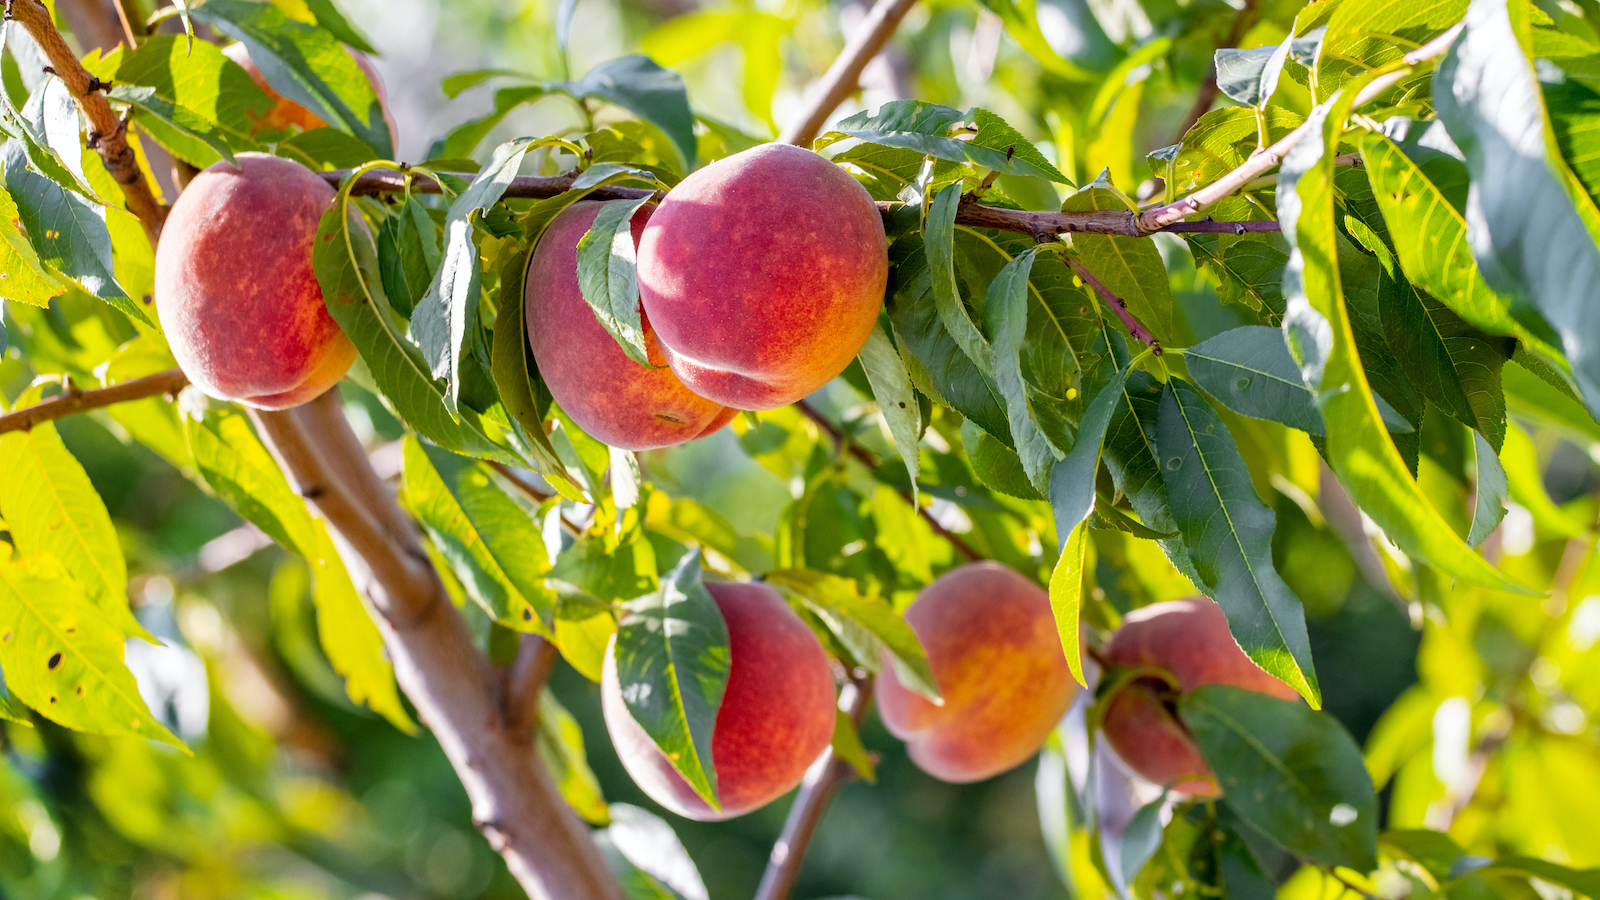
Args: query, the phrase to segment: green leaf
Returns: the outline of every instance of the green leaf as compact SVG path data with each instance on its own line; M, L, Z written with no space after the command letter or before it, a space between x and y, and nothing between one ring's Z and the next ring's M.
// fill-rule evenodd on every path
M922 432L921 411L914 393L907 367L891 341L881 328L873 328L858 357L895 445L907 468L911 483L913 506L918 502L918 478L920 473L919 436Z
M889 655L896 674L905 686L935 702L941 702L940 693L925 652L912 629L889 603L881 598L862 596L854 580L807 569L781 569L766 573L765 583L799 594L809 610L818 616L841 641L863 667L876 671L879 655L872 642L861 639L862 631L878 642Z
M16 203L4 187L0 187L0 271L3 275L3 295L5 299L46 308L51 299L66 290L48 272L25 234L17 225L21 217ZM0 341L0 352L4 342Z
M1292 42L1297 40L1291 36L1279 44L1250 49L1219 48L1215 51L1214 60L1217 87L1225 96L1245 106L1254 107L1263 106L1274 93Z
M365 36L345 15L333 0L305 0L306 5L319 25L331 33L339 40L367 54L378 54Z
M400 698L391 662L386 654L382 635L351 579L325 526L320 522L313 522L311 553L305 555L311 565L314 581L312 601L316 609L319 640L332 668L345 679L345 689L351 701L364 705L387 720L403 733L414 736L419 731L407 713Z
M1386 221L1396 225L1388 230L1397 259L1407 279L1477 328L1490 334L1514 336L1547 355L1559 355L1541 335L1545 330L1535 314L1531 319L1537 328L1524 324L1531 310L1514 306L1511 298L1497 293L1484 281L1468 239L1466 218L1444 191L1446 186L1454 187L1455 176L1449 164L1428 166L1410 157L1399 144L1380 134L1370 132L1361 141L1362 153L1377 203Z
M856 727L848 715L842 709L836 711L836 725L831 744L834 756L848 763L864 781L870 784L876 784L875 767L871 756L863 745Z
M1009 175L1032 176L1063 184L1072 184L1043 155L996 115L983 110L963 111L915 100L897 100L884 104L876 113L862 111L843 120L814 143L818 150L847 138L855 138L872 144L909 149L928 156L957 163L971 163ZM952 135L958 133L973 135L970 140L957 139Z
M1246 326L1227 331L1184 350L1184 360L1190 375L1198 385L1232 411L1246 416L1278 422L1317 436L1324 436L1325 429L1313 392L1306 386L1298 365L1290 354L1281 329L1263 326Z
M1114 294L1125 301L1130 314L1153 333L1164 344L1171 343L1173 335L1173 299L1166 269L1155 243L1149 239L1104 235L1074 234L1073 246L1083 264ZM1119 193L1097 182L1068 197L1061 209L1067 212L1102 210L1126 211L1128 207Z
M463 358L470 350L469 343L479 331L478 303L481 292L480 252L473 225L474 216L493 207L515 177L522 160L535 141L525 136L498 146L491 161L452 203L444 223L444 248L441 262L426 295L417 305L411 319L411 331L430 366L433 377L445 379L444 402L451 414L459 416Z
M1320 707L1321 695L1314 669L1301 604L1273 566L1270 547L1276 518L1255 493L1249 472L1226 426L1196 390L1184 381L1171 379L1161 401L1156 453L1167 489L1173 519L1181 531L1201 587L1219 603L1240 646L1263 669L1298 690L1314 707Z
M1089 518L1095 507L1096 495L1095 484L1106 434L1123 396L1127 380L1127 370L1122 370L1098 388L1085 410L1071 451L1051 468L1048 494L1054 516L1058 538L1065 547L1068 534Z
M18 555L25 557L48 555L58 560L100 610L106 625L121 634L154 640L134 618L128 604L126 562L107 509L80 464L65 447L52 423L41 423L29 431L10 432L0 439L0 505Z
M685 555L656 591L630 603L618 629L614 649L621 692L630 714L697 794L715 809L720 809L716 794L716 774L712 764L711 747L712 729L726 686L731 660L727 629L717 605L701 582L701 552L696 548Z
M1061 554L1052 572L1049 584L1049 598L1054 619L1069 669L1075 681L1088 687L1082 669L1080 628L1087 547L1087 525L1081 521L1073 526L1062 541Z
M681 154L687 170L694 168L696 161L696 142L694 134L694 120L684 83L680 75L657 64L646 55L632 54L597 65L578 81L560 84L559 88L581 98L599 98L628 110L666 133Z
M404 336L405 324L396 316L384 293L374 244L349 194L355 175L346 179L329 210L321 216L312 264L330 314L352 340L386 401L402 421L432 442L455 452L517 464L522 461L488 435L489 424L469 409L462 408L454 419L445 407L445 388L432 378L425 359Z
M1202 583L1173 515L1167 488L1155 452L1163 387L1152 375L1142 371L1131 371L1104 440L1103 456L1117 488L1128 500L1144 525L1160 533L1179 532L1179 536L1158 541L1165 555L1184 576L1197 586Z
M1421 0L1409 3L1389 3L1384 0L1347 0L1332 7L1316 63L1317 100L1324 100L1341 87L1347 87L1353 77L1400 60L1409 49L1420 46L1459 21L1467 5L1465 0Z
M1023 468L1021 460L1015 451L968 419L963 421L961 427L962 444L966 452L968 463L980 483L991 490L1008 496L1029 500L1045 500L1047 495L1034 489Z
M550 772L562 794L574 811L590 823L603 826L610 823L610 816L597 778L587 763L582 729L577 721L560 703L549 689L545 688L540 693L535 746L540 759Z
M64 82L52 73L47 73L24 106L23 115L33 127L35 134L43 138L47 149L70 171L78 183L86 183L82 162L83 155L79 129L78 108Z
M1121 836L1118 861L1120 876L1130 884L1161 846L1163 835L1161 814L1166 805L1167 796L1164 791L1162 796L1139 807L1124 829Z
M1533 304L1559 335L1579 388L1591 411L1600 412L1600 305L1593 302L1593 286L1600 281L1600 212L1585 191L1572 189L1569 172L1549 131L1534 66L1524 49L1528 24L1523 6L1508 7L1506 0L1473 0L1466 14L1466 30L1441 63L1433 79L1438 115L1465 156L1473 182L1467 209L1474 254L1485 279L1495 289Z
M1591 898L1600 898L1600 867L1580 870L1530 857L1510 857L1494 861L1486 866L1473 870L1474 874L1481 875L1512 874L1537 878L1541 880L1570 890L1577 894Z
M441 264L440 238L437 227L415 196L407 195L395 213L384 220L380 227L377 243L381 279L385 295L400 315L409 317L416 305L427 292Z
M1506 514L1505 502L1509 494L1507 475L1494 449L1480 433L1473 431L1476 467L1474 512L1467 540L1468 546L1477 549L1500 523Z
M206 484L238 513L284 547L308 559L316 559L320 552L316 529L306 508L268 452L250 428L245 416L232 409L206 410L203 420L185 416L183 421L192 460Z
M185 746L151 715L139 692L135 679L123 662L125 632L116 626L102 605L91 600L80 586L48 552L22 559L10 559L9 548L0 543L0 640L0 667L4 670L6 687L13 696L50 719L75 730L104 734L149 737L188 750Z
M1502 590L1523 591L1467 546L1429 503L1385 429L1355 346L1355 337L1341 282L1333 204L1333 156L1324 149L1337 143L1341 119L1352 96L1342 93L1337 105L1318 107L1313 134L1290 151L1280 172L1277 200L1284 233L1294 247L1284 283L1290 306L1283 323L1291 351L1297 358L1307 382L1318 389L1319 405L1328 430L1327 455L1331 466L1355 501L1400 549L1461 580Z
M634 241L631 224L633 216L650 199L646 197L635 200L612 201L604 204L577 246L577 272L581 293L601 324L630 358L639 365L650 366L644 335Z
M381 159L393 157L392 137L373 85L331 31L289 18L275 6L248 0L211 0L193 9L192 15L245 44L251 58L276 92L312 111L331 126L363 140Z
M81 165L81 154L75 153L72 163L62 159L57 150L50 146L43 131L42 123L29 122L15 107L8 92L0 89L0 134L14 139L33 170L56 184L92 197L94 192L85 181ZM0 54L3 54L7 35L12 30L11 20L0 21Z
M403 443L405 482L403 500L426 528L473 598L497 622L515 630L544 632L548 630L537 613L554 609L555 596L542 582L549 569L539 528L521 507L505 495L481 464L424 444L408 434Z
M927 264L932 277L931 288L941 325L985 377L992 375L993 355L988 343L970 317L957 287L955 264L955 220L962 194L961 184L957 182L944 187L935 197L929 209L923 235Z
M990 283L985 304L985 313L991 323L994 340L989 349L992 360L990 367L1001 397L1005 402L1010 432L1016 450L1031 484L1041 493L1049 492L1051 480L1050 471L1062 454L1039 425L1031 408L1028 386L1023 377L1020 354L1026 329L1029 302L1028 279L1037 250L1030 248L1010 261Z
M55 182L35 172L28 166L21 142L11 140L0 152L0 163L4 168L4 185L19 210L17 216L40 260L89 293L102 298L134 320L154 326L151 321L114 278L111 237L106 222L104 209L92 203L82 195L62 188Z
M1440 832L1417 829L1413 830L1392 830L1381 833L1377 839L1386 851L1396 851L1419 865L1441 885L1475 868L1473 860L1479 865L1489 860L1480 857L1472 858L1449 836Z
M1246 821L1296 855L1313 862L1350 867L1364 873L1376 867L1377 800L1358 746L1336 718L1303 705L1228 685L1204 685L1179 700L1179 712L1206 761L1215 772L1230 807Z

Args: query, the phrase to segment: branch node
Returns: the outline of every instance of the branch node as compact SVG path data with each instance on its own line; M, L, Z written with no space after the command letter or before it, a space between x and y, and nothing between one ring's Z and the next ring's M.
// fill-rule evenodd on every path
M96 76L91 76L86 88L86 93L93 93L103 91L108 93L115 83L111 80L103 80Z

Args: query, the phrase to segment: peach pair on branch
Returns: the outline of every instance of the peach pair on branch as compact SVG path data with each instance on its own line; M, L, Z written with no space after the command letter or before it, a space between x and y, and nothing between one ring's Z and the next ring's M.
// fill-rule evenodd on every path
M654 210L642 208L633 220L643 330L650 366L632 361L600 323L581 294L576 271L577 245L598 214L600 203L577 203L552 220L529 265L525 290L530 343L540 372L556 401L583 429L623 449L651 449L705 436L725 424L736 409L769 409L799 400L834 379L859 352L876 324L887 282L887 244L880 215L867 190L841 169L812 151L771 143L717 161L683 179Z

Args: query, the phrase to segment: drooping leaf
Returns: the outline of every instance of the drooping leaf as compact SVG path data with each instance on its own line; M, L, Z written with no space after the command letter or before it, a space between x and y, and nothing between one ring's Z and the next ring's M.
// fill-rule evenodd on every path
M365 36L345 15L334 0L305 0L306 5L319 25L331 33L342 42L368 54L378 54Z
M1509 494L1506 472L1494 449L1480 433L1473 431L1476 471L1474 512L1467 540L1468 545L1476 550L1502 521L1506 514L1505 502Z
M1080 634L1080 621L1084 588L1088 525L1084 522L1080 522L1068 532L1063 541L1060 556L1052 572L1048 590L1052 612L1068 666L1073 678L1081 685L1088 686L1082 669Z
M985 313L990 322L994 340L989 349L992 361L990 365L1000 397L1004 400L1013 443L1029 480L1041 494L1050 489L1051 469L1063 453L1040 426L1031 407L1028 384L1024 380L1020 355L1027 326L1029 299L1028 280L1037 250L1030 248L1010 261L990 283L985 304Z
M29 242L27 235L14 224L20 222L20 214L15 201L4 188L0 186L0 272L4 273L0 283L5 299L42 307L48 306L50 299L66 290L45 269L38 254Z
M1095 507L1096 494L1095 485L1105 438L1111 422L1123 398L1127 379L1127 370L1121 370L1097 389L1082 417L1074 443L1069 453L1051 468L1048 494L1054 516L1059 541L1065 542L1068 533L1089 518Z
M615 650L618 680L628 711L692 788L713 808L719 808L711 750L712 731L727 682L731 658L725 621L701 579L701 554L696 548L685 555L656 591L630 603L617 631Z
M0 544L0 639L0 666L4 671L6 688L13 696L50 719L75 730L104 734L147 737L188 749L151 715L123 658L124 632L48 552L21 559L10 559L10 547Z
M1162 533L1179 532L1178 536L1159 541L1163 552L1178 570L1198 587L1202 583L1171 510L1171 500L1155 452L1163 387L1149 372L1131 371L1108 429L1104 444L1103 455L1117 488L1125 495L1145 526Z
M836 711L836 723L831 745L834 756L848 763L864 781L870 784L876 784L875 768L872 756L863 745L856 727L847 714L842 709Z
M276 92L312 111L330 125L364 141L380 159L394 156L392 138L374 87L331 31L290 18L274 5L240 0L211 0L193 9L192 14L245 45L252 60Z
M863 111L840 121L834 129L817 140L814 146L819 150L844 138L856 138L872 144L910 149L932 157L958 163L972 163L1010 175L1032 176L1063 184L1071 184L1038 150L1022 140L1017 132L991 113L974 109L968 112L915 100L897 100L884 104L877 112ZM960 129L974 135L969 141L954 138L959 126L967 126Z
M1270 542L1276 524L1274 514L1257 496L1247 468L1226 426L1195 388L1183 381L1172 378L1162 396L1155 452L1167 490L1173 520L1181 531L1201 587L1219 603L1240 646L1262 668L1293 687L1313 705L1320 708L1321 698L1300 601L1273 567Z
M1195 382L1230 409L1239 414L1281 423L1317 436L1326 434L1314 393L1305 384L1299 366L1290 354L1281 329L1262 326L1246 326L1225 332L1184 350L1184 360Z
M931 287L940 322L961 349L983 374L992 375L993 356L988 343L967 312L957 285L954 253L955 245L955 220L961 197L961 184L952 183L941 190L935 197L929 209L923 239L927 263L932 278Z
M687 169L694 168L696 161L696 141L694 135L694 119L683 80L677 73L662 67L645 55L633 54L596 65L580 80L559 86L575 96L599 98L628 110L658 128L668 136L681 154Z
M312 601L316 609L318 636L329 663L345 680L345 690L351 701L367 707L387 720L403 733L416 735L417 727L406 712L400 697L391 662L385 653L383 637L351 579L324 523L313 522L312 554L307 556L313 572Z
M444 247L441 262L426 295L418 303L411 318L411 331L431 368L432 376L445 380L444 402L451 414L460 415L464 357L470 350L469 343L479 330L478 305L481 289L480 251L474 231L474 218L498 202L534 142L533 138L519 138L497 147L492 159L467 189L463 190L451 204L444 226Z
M650 198L628 201L612 201L603 205L590 228L580 240L577 249L577 274L581 292L601 324L630 358L640 365L650 366L644 338L634 240L631 223L634 215Z
M1204 759L1216 774L1230 807L1249 823L1292 852L1312 861L1367 871L1376 866L1377 799L1358 746L1335 718L1302 705L1228 685L1210 684L1185 695L1179 702L1180 716L1193 735Z
M922 430L921 413L905 363L888 337L880 328L874 328L858 356L896 447L907 468L912 487L913 503L917 503L920 466L918 440Z
M437 228L417 198L407 195L395 214L384 220L376 241L383 289L391 304L400 315L409 317L432 283L441 263L440 239Z

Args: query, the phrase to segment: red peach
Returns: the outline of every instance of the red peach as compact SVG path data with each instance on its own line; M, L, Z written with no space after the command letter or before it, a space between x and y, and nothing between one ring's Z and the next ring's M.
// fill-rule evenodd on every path
M639 240L638 270L643 305L656 329L670 367L692 391L724 405L742 409L770 409L801 399L839 375L857 354L876 325L887 282L887 245L880 213L867 191L842 169L807 149L770 143L727 157L690 175L668 193Z
M945 704L938 706L904 686L886 662L878 684L879 713L889 731L906 742L911 759L926 772L945 781L961 783L985 779L1015 767L1037 752L1073 701L1077 690L1065 660L1046 591L1020 574L993 561L960 566L928 585L906 611L905 618L923 645Z
M629 450L655 449L703 437L723 427L737 412L692 393L665 365L654 330L642 315L647 354L655 369L632 361L602 325L582 295L576 273L576 248L605 204L587 200L568 207L551 222L531 259L525 284L525 308L530 344L542 378L563 410L585 431L609 445ZM648 206L635 213L631 226L636 242L650 215Z
M625 768L647 795L671 811L693 819L713 822L738 816L765 805L797 786L808 768L831 742L836 720L836 697L828 659L814 634L770 586L747 583L714 583L706 585L726 621L732 657L726 689L713 726L711 752L721 812L712 809L683 779L627 709L618 679L614 638L607 652L602 675L602 707L610 736Z
M312 267L313 245L320 218L335 196L333 188L297 162L257 153L237 154L237 168L221 160L195 177L170 210L155 259L155 301L174 356L191 381L209 395L265 409L286 409L315 398L342 378L356 356L356 350L328 312Z

